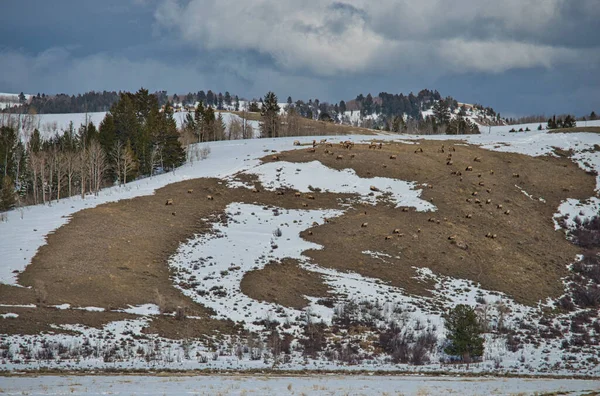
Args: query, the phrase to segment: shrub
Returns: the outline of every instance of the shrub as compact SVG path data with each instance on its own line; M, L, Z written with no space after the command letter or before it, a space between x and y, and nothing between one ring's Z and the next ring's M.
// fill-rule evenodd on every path
M600 216L596 216L592 218L581 220L577 217L574 220L575 226L571 233L573 243L584 248L591 249L600 247Z

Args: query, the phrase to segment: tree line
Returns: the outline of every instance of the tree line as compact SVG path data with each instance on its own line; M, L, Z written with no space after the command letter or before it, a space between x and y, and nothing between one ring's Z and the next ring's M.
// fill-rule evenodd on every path
M37 128L30 130L14 123L2 126L0 130L0 210L7 210L17 206L29 204L48 203L66 196L96 194L105 186L123 184L136 178L169 171L185 162L185 154L171 107L168 103L164 110L160 108L157 97L142 89L135 93L121 93L118 100L110 109L98 127L91 122L86 122L77 129L71 124L67 129L45 139ZM23 131L23 139L19 135L19 129Z

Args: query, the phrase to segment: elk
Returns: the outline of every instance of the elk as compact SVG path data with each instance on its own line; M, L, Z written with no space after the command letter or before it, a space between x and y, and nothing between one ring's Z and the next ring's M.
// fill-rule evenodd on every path
M413 152L416 153L423 153L423 149L419 147L420 148L418 148Z
M400 229L394 229L393 232L393 234L401 234L401 233Z
M394 160L398 157L395 155L390 155L390 157L389 158L393 160Z
M467 197L466 202L471 203L474 201L470 198L468 198Z
M375 186L372 185L369 187L371 191L377 192L380 191L379 188L378 188Z
M253 193L258 193L261 191L257 188L255 186L252 190Z
M176 212L174 212L170 213L174 216L176 216Z
M452 236L448 236L448 240L454 241L455 239L456 241L457 236L455 235L450 235Z
M481 181L477 184L480 186L485 186L485 183L482 181Z
M272 159L273 161L277 161L281 158L279 156L275 155L273 157L272 155Z
M491 199L487 199L486 202L486 204L491 204Z
M312 200L313 200L316 198L312 195L307 195L306 198Z
M481 162L481 158L480 157L476 157L472 160L475 162Z
M322 139L321 141L320 139L320 144L322 144L326 143L327 139Z
M473 196L477 196L478 194L477 190L476 192L475 190L474 193L473 191L471 195Z
M173 205L173 199L167 199L165 205L169 206L172 205Z
M502 209L503 207L503 205L502 204L498 204L497 207L497 209Z
M403 208L402 207L402 212L409 212L409 208L405 208L407 207Z
M276 195L284 195L284 191L280 190L277 190L276 193Z
M468 219L472 218L472 214L467 214L465 217Z
M302 203L302 207L308 207L308 204L306 203Z
M430 184L426 186L430 189L433 189L433 185Z
M492 170L489 171L490 175L494 175L494 171Z
M390 235L386 236L385 236L384 240L391 240L392 238L392 236L388 236Z
M315 153L316 151L316 150L313 146L312 148L308 148L307 151L310 153Z
M294 195L296 197L300 197L301 195L301 193L299 192L295 192Z
M466 171L473 171L473 167L471 166L467 166L465 170Z
M316 140L313 140L312 145L312 146L314 149L317 145Z
M356 155L355 154L351 154L350 157L351 158L355 158Z
M512 177L517 178L521 177L520 176L518 173L514 173L513 172Z
M361 224L361 228L365 228L369 225L367 224L369 223L365 222Z
M448 160L446 164L447 165L453 165L453 161L452 160Z
M475 198L474 203L479 204L482 202L478 199L476 199Z
M324 152L326 154L328 154L330 151L327 149L325 149Z
M343 158L343 156L341 155L337 155L336 158L336 160L342 160Z
M312 226L313 227L315 227L319 225L316 221L313 221Z
M378 146L378 149L382 149L382 143L380 142Z
M506 215L510 215L510 210L507 210L503 213Z
M192 194L193 193L193 189L188 189L187 192L188 194Z
M293 143L294 146L300 146L301 144L299 140L295 140Z
M333 146L333 144L331 143L326 143L325 146L328 147L332 148Z
M487 193L491 193L492 190L489 188L487 189L486 190Z
M214 200L213 196L211 195L207 195L206 199L211 201Z

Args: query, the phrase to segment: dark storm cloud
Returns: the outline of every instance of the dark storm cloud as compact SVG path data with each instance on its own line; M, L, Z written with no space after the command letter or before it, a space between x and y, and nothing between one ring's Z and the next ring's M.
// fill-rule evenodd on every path
M271 88L283 97L310 98L333 101L353 98L358 92L409 92L428 87L467 102L479 102L506 113L519 114L564 111L581 113L600 108L600 75L600 7L597 0L460 0L451 2L443 0L381 0L310 1L266 0L258 3L235 0L112 0L100 2L66 0L49 2L3 1L0 16L0 91L25 92L80 92L94 89L134 90L140 87L182 92L206 89L228 90L246 96L259 96Z

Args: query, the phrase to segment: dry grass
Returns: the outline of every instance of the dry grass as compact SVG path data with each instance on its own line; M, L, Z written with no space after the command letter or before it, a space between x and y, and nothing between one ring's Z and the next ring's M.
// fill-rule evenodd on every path
M263 269L246 273L241 283L241 288L242 292L252 298L257 300L270 302L297 309L301 309L307 306L309 301L303 296L326 297L329 295L329 288L324 284L320 275L300 268L295 260L287 259L280 263L271 263L264 267Z
M438 210L433 213L404 212L386 205L351 210L344 216L302 234L305 239L326 246L322 250L306 252L308 256L321 265L341 270L356 271L365 275L380 278L414 293L426 294L429 286L414 282L414 267L428 267L440 274L479 281L484 288L506 292L522 303L532 304L549 296L556 297L563 293L560 278L567 274L566 266L580 250L568 242L562 233L554 231L552 216L562 200L569 197L582 199L594 195L595 180L566 158L536 157L486 151L473 146L458 146L452 154L453 166L446 165L447 153L439 153L440 142L420 141L424 153L414 154L415 145L385 144L383 150L369 150L363 145L351 150L357 156L340 161L318 149L316 154L302 150L285 153L287 160L301 162L317 159L333 169L352 168L362 177L387 177L426 183L434 187L424 189L422 197L436 205ZM365 249L401 257L384 261L361 254ZM482 204L467 203L475 190ZM523 194L515 185L537 198L533 200ZM485 238L486 233L497 234L495 239ZM463 172L461 176L451 175L452 170ZM393 235L393 229L398 229L403 236ZM449 241L448 236L455 236L457 244ZM397 160L388 160L391 154L397 155ZM473 171L465 172L466 166L473 166ZM334 147L336 154L346 150ZM360 227L363 222L368 222L368 228ZM537 197L543 197L547 203L540 202ZM472 161L479 156L482 162ZM517 172L520 178L512 177Z
M567 128L553 129L548 131L548 133L570 133L583 132L600 133L600 127L598 126L591 126L589 127L579 127Z
M341 217L302 233L304 238L324 246L322 250L305 253L319 265L379 278L414 294L427 295L430 285L414 281L414 267L428 267L437 273L480 282L484 288L506 292L520 302L531 304L550 296L562 294L561 278L567 274L566 266L581 250L568 242L562 233L554 231L552 217L559 203L567 197L582 199L594 195L595 179L564 157L531 157L515 154L491 152L472 146L456 146L452 156L453 166L446 165L446 153L438 152L441 142L420 141L424 153L414 154L415 145L385 144L382 150L371 150L357 145L352 151L356 158L345 155L342 161L318 148L316 154L301 150L281 153L280 158L293 162L305 162L317 159L333 169L353 168L361 178L390 177L430 184L434 187L424 189L422 197L436 205L438 210L433 213L406 212L381 202L376 207L357 205ZM350 197L342 194L315 193L316 199L298 198L290 190L281 196L271 192L252 193L249 189L228 189L216 179L196 179L165 186L152 195L107 204L75 213L70 221L50 235L18 280L24 286L44 285L46 305L68 303L75 306L95 306L111 309L147 303L159 303L165 311L185 306L187 316L201 316L203 320L176 320L171 317L158 317L147 330L173 339L210 334L216 329L223 335L239 331L231 322L208 319L211 311L182 295L170 281L167 260L182 242L197 233L210 232L212 226L201 219L222 212L231 202L246 202L299 210L305 203L310 208L339 208L339 198ZM251 297L298 308L307 304L303 295L326 296L329 291L317 275L299 268L294 261L284 261L247 274L242 283L242 290ZM81 312L61 311L39 308L19 311L19 318L4 321L12 327L5 331L43 330L46 323L77 322L95 326L106 322L112 313ZM0 304L36 303L36 292L32 289L0 285ZM397 258L384 261L362 254L365 249L385 253ZM476 190L483 204L466 203ZM546 203L528 198L515 185L536 197L544 197ZM334 152L346 154L347 150L334 146ZM462 171L462 178L451 174L451 170ZM257 183L252 176L243 176L245 181ZM498 234L496 239L485 238L486 233ZM165 206L166 199L173 199L173 206ZM473 166L473 172L464 172L467 166ZM271 154L263 160L271 161Z

